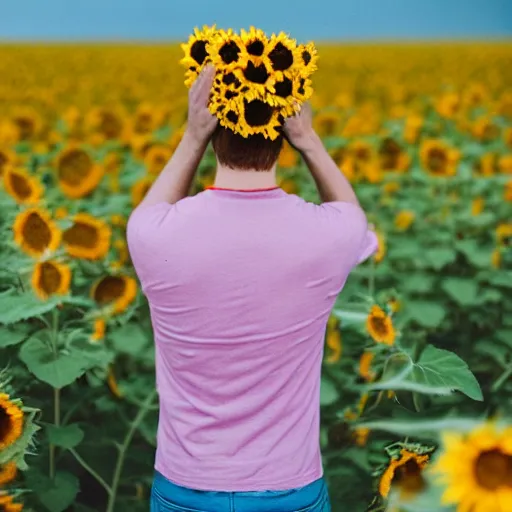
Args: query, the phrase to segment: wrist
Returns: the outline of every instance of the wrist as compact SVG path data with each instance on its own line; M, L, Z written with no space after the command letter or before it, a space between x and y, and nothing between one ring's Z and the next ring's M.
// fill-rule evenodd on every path
M297 148L302 155L306 155L312 151L318 148L319 144L321 145L322 143L320 138L315 131L312 129L303 135L297 145Z
M205 135L199 130L187 127L184 133L182 138L182 142L185 142L189 148L194 149L199 149L204 148L208 145L209 137Z

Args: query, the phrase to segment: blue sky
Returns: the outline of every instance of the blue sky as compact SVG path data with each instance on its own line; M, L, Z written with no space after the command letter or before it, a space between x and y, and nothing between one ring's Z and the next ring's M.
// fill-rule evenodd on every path
M467 39L512 38L512 0L252 0L5 0L2 5L0 19L0 40L178 40L186 38L195 25L218 23L218 27L238 29L252 24L269 32L283 30L300 40L384 40L407 39Z

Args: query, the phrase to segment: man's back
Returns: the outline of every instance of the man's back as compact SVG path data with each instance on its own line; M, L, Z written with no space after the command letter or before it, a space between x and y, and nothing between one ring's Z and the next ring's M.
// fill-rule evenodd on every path
M323 475L319 444L319 386L325 326L335 300L352 268L375 250L375 236L367 230L365 214L355 204L336 201L315 205L277 188L246 191L211 189L172 204L160 203L135 210L128 225L128 240L134 265L150 304L157 354L157 383L160 399L160 414L156 470L178 484L199 489L234 491L277 490L303 486Z

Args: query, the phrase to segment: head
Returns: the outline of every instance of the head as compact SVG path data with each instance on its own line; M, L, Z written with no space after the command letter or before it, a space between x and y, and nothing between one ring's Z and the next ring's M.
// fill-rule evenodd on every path
M272 169L278 159L283 143L283 135L280 135L276 140L267 139L261 134L252 135L246 138L234 132L228 128L222 127L219 122L212 136L212 143L218 162L223 165L232 169L241 170L245 170L268 171Z

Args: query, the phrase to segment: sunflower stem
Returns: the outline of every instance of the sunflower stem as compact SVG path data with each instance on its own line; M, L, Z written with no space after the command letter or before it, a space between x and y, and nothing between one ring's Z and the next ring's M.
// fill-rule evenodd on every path
M495 382L491 387L491 391L494 392L498 391L501 387L507 380L509 378L512 376L512 365L507 368Z
M91 474L106 491L109 496L111 495L112 491L110 487L100 475L86 463L82 457L72 448L68 449L82 467Z
M143 403L131 425L126 435L122 444L119 448L119 452L117 460L108 501L106 512L113 512L115 504L117 493L119 483L124 463L126 452L137 429L140 424L153 405L153 400L156 394L156 389L151 392Z
M53 354L55 359L57 358L58 348L57 344L58 342L59 314L58 309L54 309L52 312L51 342ZM53 388L54 414L54 426L60 426L60 418L61 414L60 407L60 388ZM49 450L49 472L52 479L55 477L55 454L56 446L50 443Z

